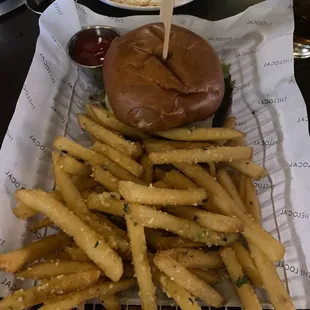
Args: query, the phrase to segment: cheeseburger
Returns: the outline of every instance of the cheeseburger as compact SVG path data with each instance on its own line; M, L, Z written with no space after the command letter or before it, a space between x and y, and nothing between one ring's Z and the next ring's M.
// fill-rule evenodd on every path
M172 24L168 56L166 60L162 60L162 54L164 38L164 29L163 24L156 23L146 25L129 32L121 37L114 39L105 57L103 68L103 78L108 101L116 117L128 125L147 132L160 131L210 119L215 126L219 126L225 119L231 104L231 97L232 91L230 75L227 71L228 67L224 66L226 72L223 73L223 67L214 50L206 40L189 30Z

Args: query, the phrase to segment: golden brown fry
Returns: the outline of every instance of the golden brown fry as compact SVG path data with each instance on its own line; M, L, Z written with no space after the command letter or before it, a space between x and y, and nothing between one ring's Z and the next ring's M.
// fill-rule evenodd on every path
M74 274L82 272L95 271L99 271L98 267L94 264L90 262L66 261L61 261L55 260L57 261L46 261L34 264L24 270L17 273L16 276L22 278L30 278L36 280L46 279L53 278L60 275L67 275Z
M93 190L97 187L101 185L91 177L85 177L81 176L83 177L73 177L72 180L75 186L79 191L79 192L83 192L87 190Z
M141 176L143 172L143 167L138 163L130 157L125 155L117 150L106 144L101 143L97 141L93 144L92 149L101 154L105 156L132 174L137 177Z
M246 160L252 158L253 149L250 147L214 147L205 149L181 150L183 149L162 152L158 152L150 153L149 156L151 163L155 165L184 163L189 164L198 163L221 162L230 162L236 160Z
M180 248L178 247L187 248L197 248L202 247L205 245L202 243L194 242L166 232L167 231L160 231L155 229L145 228L145 233L147 241L147 243L149 246L157 251L170 249L173 248Z
M189 292L195 296L199 298L208 305L215 307L219 307L225 303L225 299L216 291L210 286L202 280L190 272L184 267L179 263L170 257L160 252L155 255L154 262L157 268L166 274L170 279L174 281L178 284L183 287Z
M212 141L225 140L236 139L241 138L245 136L245 134L239 131L234 129L222 128L196 128L192 129L188 128L178 128L172 129L166 131L156 132L156 134L167 139L173 140L188 141Z
M219 251L231 279L233 283L235 289L241 301L242 305L245 310L260 310L262 309L258 300L251 285L250 285L247 277L242 270L241 266L235 256L235 254L232 248L227 247Z
M120 181L120 179L119 179L113 175L108 171L101 167L97 165L94 165L93 168L93 175L94 179L100 183L102 185L109 190L113 192L118 192L118 185Z
M67 173L74 175L83 176L87 176L91 174L91 168L80 162L74 158L68 155L63 155L59 160L59 164L62 169Z
M119 191L126 201L136 203L155 205L195 205L202 204L207 197L206 191L203 189L197 188L199 189L182 190L166 189L154 188L136 184L132 182L124 181L119 181Z
M231 116L224 122L224 123L222 127L225 128L233 129L235 128L236 118L237 117ZM221 141L217 141L216 144L220 145L224 145L227 141L228 140L219 140Z
M207 284L212 285L216 284L216 283L220 282L220 278L218 272L215 270L205 270L192 268L188 268L188 270L199 278L206 282Z
M251 161L241 160L243 161L238 161L228 162L227 165L236 170L256 180L259 180L268 174L265 168L261 166L256 164Z
M152 139L148 139L143 141L143 146L147 151L149 153L167 151L171 151L177 149L187 149L187 150L203 148L212 146L212 144L208 142L186 142L172 141L162 140Z
M36 223L29 225L28 230L32 232L33 232L40 229L54 225L53 224L53 222L48 218L44 218L44 219Z
M146 227L157 229L162 229L176 234L184 238L186 238L195 242L199 242L204 243L209 246L216 245L225 245L230 244L236 240L237 236L236 234L219 233L205 229L193 222L188 220L179 218L161 211L145 206L137 204L129 204L130 208L130 214L132 218L135 222L140 224ZM125 204L124 212L129 212L129 210Z
M261 225L261 210L255 187L250 177L246 177L245 185L246 187L245 203L248 213L252 215L253 219L260 225Z
M173 188L178 189L183 189L198 188L198 186L188 178L179 172L175 170L172 170L165 174L164 181L172 185Z
M131 142L126 140L121 136L104 127L103 127L85 115L79 113L78 120L80 125L82 129L86 130L86 131L97 139L109 145L115 149L130 157L137 158L142 154L142 150L141 146L137 143Z
M40 190L20 190L15 193L17 199L28 205L29 205L48 216L52 221L69 235L73 237L76 243L95 263L106 275L114 281L118 281L122 275L123 271L123 265L121 259L113 249L88 226L71 212L63 205Z
M92 285L97 281L100 275L100 271L90 271L88 272L80 273L72 275L63 276L59 276L49 281L44 284L37 286L31 288L26 290L18 290L13 294L7 297L0 302L0 309L3 310L13 309L16 310L21 310L42 303L46 299L55 297L63 294L67 294L74 291L78 290L83 289Z
M108 111L97 105L91 104L87 104L86 107L86 113L95 121L99 123L103 126L113 130L122 134L128 137L136 139L145 139L149 137L148 135L136 129L126 125L118 120L116 118L113 114Z
M142 178L146 184L150 185L153 181L153 166L149 159L150 158L146 155L145 155L140 159L140 163L144 170L144 172Z
M22 248L15 250L11 252L0 254L0 269L6 272L16 272L26 264L40 259L49 253L56 251L59 248L67 245L71 242L69 238L64 235L60 234L58 235L53 235L45 237L38 241L32 243Z
M125 215L128 233L129 238L131 247L133 264L134 264L135 274L136 275L139 287L139 295L141 299L142 305L142 309L149 310L157 310L155 291L155 286L152 279L151 271L149 261L147 254L147 249L144 231L144 227L140 224L136 223L131 219L129 215Z
M122 306L119 299L116 295L111 295L107 296L102 296L102 302L106 310L122 310ZM99 297L100 299L100 296Z
M209 251L207 252L200 249L179 248L171 249L159 252L157 253L162 253L162 255L166 255L172 258L177 261L182 265L187 268L208 269L217 269L223 267L223 262L220 255L218 251Z
M256 267L253 259L247 249L239 242L235 242L232 246L233 249L236 257L246 275L248 276L252 284L256 287L262 287L262 280L260 275Z
M39 309L42 310L66 310L71 309L87 300L93 299L95 298L113 295L125 290L137 283L133 280L123 280L116 283L114 282L104 282L99 280L98 283L91 287L77 292L73 292L69 294L53 299L51 299L44 301L44 306Z
M254 260L257 269L262 279L264 287L266 290L270 300L275 310L295 310L294 305L281 280L273 263L261 252L257 246L250 242L249 244L251 255Z
M90 260L90 259L83 251L83 250L75 246L76 247L72 246L74 247L66 247L64 250L64 252L68 254L70 258L74 261L89 262Z
M246 214L239 208L220 184L198 165L178 165L176 167L187 176L193 180L197 185L203 187L211 194L212 202L218 207L222 214L230 216L235 216L244 223L244 231L241 233L252 242L257 245L266 256L273 261L278 261L284 256L285 250L282 244L272 236L270 235L258 225Z
M209 170L209 172L212 177L216 177L216 164L213 162L209 162L207 163L209 167L208 172Z

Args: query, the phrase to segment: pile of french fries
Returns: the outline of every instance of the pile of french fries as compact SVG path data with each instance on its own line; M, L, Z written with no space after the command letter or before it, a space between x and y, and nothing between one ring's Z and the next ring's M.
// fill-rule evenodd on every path
M218 270L226 270L245 310L262 309L253 288L265 288L273 307L278 310L295 309L293 304L277 273L274 263L283 258L285 251L281 243L262 228L260 207L252 179L258 180L266 175L265 169L252 162L252 148L245 146L243 133L234 128L236 119L231 116L221 128L180 128L148 135L117 121L113 114L96 104L87 104L86 113L78 116L81 128L88 132L94 144L88 149L62 136L56 137L54 141L55 152L52 157L55 182L55 191L47 192L38 189L18 190L15 195L18 202L13 214L24 220L42 214L46 217L28 228L32 231L46 227L54 227L59 233L44 238L23 248L0 255L0 269L15 273L17 277L33 279L39 284L29 289L18 291L0 301L0 310L18 310L41 304L44 310L68 310L92 298L100 298L107 310L121 309L118 293L138 284L142 307L146 310L156 309L156 287L158 287L183 310L201 310L199 302L214 307L220 307L225 304L226 298L212 287L223 279Z

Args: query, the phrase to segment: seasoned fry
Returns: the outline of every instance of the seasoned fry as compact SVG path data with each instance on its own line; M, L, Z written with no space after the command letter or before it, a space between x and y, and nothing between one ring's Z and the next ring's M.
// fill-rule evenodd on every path
M228 162L227 165L236 170L256 180L259 180L268 174L265 168L256 164L251 161L246 161L242 160L244 161L238 161Z
M96 141L91 148L100 154L104 155L105 156L132 174L137 177L141 176L143 172L143 167L138 163L130 157L125 155L117 150L106 144L101 143L97 141Z
M91 174L91 168L80 162L74 158L68 155L64 155L66 156L61 156L61 158L59 160L59 164L62 169L67 173L74 175L83 176L87 176Z
M177 261L182 265L187 268L208 269L217 269L223 267L223 262L220 255L218 251L209 251L207 252L200 249L176 248L171 249L159 252L157 253L162 253L162 255L166 255L172 258Z
M236 118L237 117L231 116L224 122L224 123L222 127L225 128L233 129L235 128ZM216 144L220 145L224 145L227 141L228 140L219 140L221 141L217 141Z
M95 263L104 273L107 276L114 281L118 281L122 275L123 271L123 266L121 258L118 255L112 248L91 229L59 202L52 198L42 191L38 190L20 190L15 193L17 199L28 205L30 205L47 216L57 225L69 235L73 237L76 243Z
M216 164L213 162L208 162L209 169L208 169L210 174L212 177L216 177Z
M144 231L144 227L140 224L136 223L131 219L129 215L125 215L128 233L129 238L132 252L132 258L137 279L139 287L139 295L141 299L142 305L142 309L149 310L157 310L155 291L155 286L152 279L151 271L149 261L147 254L147 249Z
M136 283L134 280L123 280L116 283L112 282L104 282L99 280L97 284L89 288L76 292L53 299L51 299L44 301L44 306L39 309L42 310L66 310L71 309L85 301L88 300L100 297L108 296L116 294L129 288Z
M59 295L65 294L81 289L83 289L92 285L97 281L100 275L100 271L90 271L88 272L80 273L72 275L63 276L59 276L49 281L42 285L36 286L26 290L18 290L13 294L7 297L0 302L0 309L3 310L13 309L16 310L21 310L42 303L46 299L55 297Z
M249 214L251 214L254 220L260 225L261 225L261 212L260 205L254 184L252 182L251 178L247 177L246 178L246 189L245 202L246 208Z
M208 305L215 307L219 307L225 303L225 299L216 291L210 286L202 280L190 272L184 267L179 263L170 257L160 252L155 255L154 262L157 268L163 272L171 279L181 286L185 288L188 292L199 298Z
M169 130L166 131L156 132L156 135L172 140L187 141L212 141L225 140L236 139L241 138L245 136L245 134L239 131L234 129L222 128L196 128L192 129L188 128L177 128Z
M93 175L94 179L104 186L104 187L113 192L118 192L118 186L120 181L121 180L114 176L110 173L110 172L101 167L97 165L93 166Z
M38 260L46 255L55 251L59 248L67 245L70 243L70 239L62 234L57 235L53 235L45 237L38 241L32 243L22 248L15 250L11 252L0 254L0 269L6 272L16 272L26 264Z
M149 137L148 135L136 129L126 125L118 120L116 118L113 114L108 111L97 105L91 104L87 104L86 107L86 113L97 122L106 127L122 134L128 137L136 139L145 139Z
M256 267L253 259L247 249L239 242L235 242L232 246L233 249L236 257L246 275L248 276L252 284L256 287L262 287L262 280L260 275Z
M108 296L104 296L101 298L102 300L102 302L106 310L122 310L122 306L118 297L114 295L110 295ZM100 298L100 296L98 297Z
M216 232L237 233L243 231L243 223L239 219L235 217L231 217L218 214L211 213L194 207L188 206L179 206L175 207L171 206L166 208L169 213L179 217L194 221L198 224L211 230L218 231Z
M189 149L187 150L203 148L212 146L212 144L208 142L184 142L172 141L160 140L152 139L148 139L143 141L143 146L147 151L149 153L167 151L171 151L177 149Z
M90 260L90 259L80 248L76 247L66 247L64 250L64 252L68 254L73 261L89 262Z
M243 174L240 174L239 177L239 181L238 188L240 196L244 204L245 207L246 199L246 190L247 176Z
M209 246L216 245L225 245L230 244L236 240L237 235L233 234L229 234L219 233L205 229L193 222L188 220L179 218L158 210L153 209L153 208L137 204L129 204L130 208L130 213L131 217L135 222L140 224L146 227L157 229L162 229L176 234L184 238L186 238L195 242L199 242L204 243ZM129 212L129 210L125 207L125 212Z
M220 169L217 175L217 179L219 183L220 183L230 196L241 209L245 212L247 212L247 210L241 197L239 193L237 188L233 182L227 171L223 170L225 169Z
M167 234L167 232L148 228L145 228L145 232L147 243L150 247L158 251L163 250L171 249L172 248L197 248L202 247L205 245L203 243L193 242L187 239L182 238L178 236L170 234Z
M230 216L235 216L242 221L245 227L242 233L245 237L258 246L261 251L270 259L273 261L278 261L284 256L285 250L282 244L272 236L270 235L258 225L246 214L239 208L220 184L215 180L202 168L197 165L178 165L176 167L187 176L190 178L199 186L206 189L212 195L212 202L218 207L222 214Z
M94 264L90 262L66 261L46 261L38 263L32 265L26 269L21 271L16 274L17 277L26 278L30 278L36 280L46 279L53 278L60 275L67 275L74 274L82 272L95 271L99 271L98 267Z
M176 150L161 152L150 153L149 156L151 163L155 165L166 164L184 163L189 164L198 163L221 162L230 162L234 160L240 160L249 159L252 157L253 149L250 147L213 147L205 149L181 150Z
M245 310L260 310L262 309L251 285L250 285L247 277L242 270L241 266L236 258L233 249L228 247L221 250L220 251L221 256L231 279L234 285L234 287L241 301L242 305Z
M29 225L28 230L32 232L33 232L40 229L50 226L54 225L53 224L53 222L48 218L44 218L44 219L36 223Z
M87 190L93 190L97 187L100 186L98 182L96 181L91 177L78 177L74 178L73 176L72 180L76 188L81 192L83 192Z
M262 279L264 287L266 290L270 300L272 304L276 310L295 310L294 305L281 280L273 263L261 252L257 246L250 242L249 245L251 253L252 258L253 258L258 271Z
M188 268L188 270L199 278L206 282L207 284L212 285L216 284L216 283L220 282L220 278L218 272L214 270L205 270L192 268Z
M172 185L173 188L178 189L183 189L198 188L198 186L188 178L179 172L175 170L172 170L165 174L164 181Z
M153 181L153 166L151 162L150 161L149 157L146 155L145 155L141 158L140 163L141 165L144 169L144 173L142 177L142 178L146 184L150 185Z
M154 266L152 268L152 273L153 277L158 284L159 284L162 289L164 293L166 293L168 297L173 298L177 305L183 310L201 310L201 309L194 297L189 293L181 286L161 272Z
M119 191L126 201L136 203L155 205L182 205L186 204L191 205L195 205L202 204L207 197L206 191L203 189L197 188L199 189L182 190L166 189L154 188L136 184L132 182L124 181L119 181Z
M137 143L131 142L126 140L121 136L101 126L85 115L79 113L78 120L80 125L82 129L86 130L89 134L93 136L97 139L109 145L115 149L130 157L137 158L142 154L142 150L141 146Z

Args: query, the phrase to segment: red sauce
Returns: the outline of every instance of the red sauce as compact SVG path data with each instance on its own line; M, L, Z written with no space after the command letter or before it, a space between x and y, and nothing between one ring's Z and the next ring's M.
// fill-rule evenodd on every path
M85 31L80 33L77 37L72 50L71 55L72 57L77 63L88 66L96 66L101 65L113 39L118 35L113 32L108 33L104 36L92 31L85 30Z

